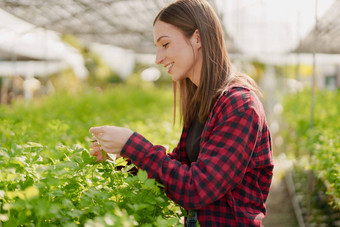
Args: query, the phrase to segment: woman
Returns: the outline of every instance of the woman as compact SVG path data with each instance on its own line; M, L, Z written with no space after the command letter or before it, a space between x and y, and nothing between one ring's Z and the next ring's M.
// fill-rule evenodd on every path
M245 75L233 73L224 43L223 34L219 20L209 4L204 0L179 0L164 8L157 16L154 21L154 41L157 48L156 63L166 67L173 80L179 84L180 92L180 112L184 127L178 146L170 153L166 155L166 150L163 146L154 145L141 135L128 129L114 126L93 127L90 131L98 142L93 143L91 153L99 159L103 159L101 150L128 158L138 167L147 171L149 176L163 184L168 197L189 211L189 216L186 220L187 227L195 223L197 218L201 226L261 226L266 212L265 204L270 187L273 170L271 141L262 105L257 97L258 89L252 79Z

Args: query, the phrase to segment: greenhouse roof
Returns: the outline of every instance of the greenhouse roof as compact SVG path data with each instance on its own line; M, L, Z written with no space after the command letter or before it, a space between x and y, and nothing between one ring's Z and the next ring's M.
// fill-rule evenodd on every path
M333 5L323 15L320 19L317 24L307 36L303 38L299 45L294 52L310 53L314 52L318 53L333 54L340 54L340 1L338 0L333 3Z
M154 47L152 35L152 23L154 18L162 7L174 1L170 0L69 0L2 0L0 3L0 8L34 25L32 29L43 28L65 34L72 34L76 36L81 40L87 42L94 42L113 45L127 49L131 49L139 53L154 53ZM224 28L228 51L232 52L238 51ZM215 0L209 0L210 4L217 10ZM223 13L218 13L221 19Z

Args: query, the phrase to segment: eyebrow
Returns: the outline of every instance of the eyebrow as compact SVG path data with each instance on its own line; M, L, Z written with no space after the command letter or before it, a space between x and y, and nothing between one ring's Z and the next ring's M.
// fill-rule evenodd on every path
M161 36L156 40L155 47L157 43L163 38L169 38L169 36L163 35L164 36Z

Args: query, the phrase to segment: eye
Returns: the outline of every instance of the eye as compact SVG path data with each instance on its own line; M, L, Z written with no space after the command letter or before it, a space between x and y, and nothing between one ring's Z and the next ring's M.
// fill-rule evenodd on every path
M161 46L164 48L168 47L169 43L166 43Z

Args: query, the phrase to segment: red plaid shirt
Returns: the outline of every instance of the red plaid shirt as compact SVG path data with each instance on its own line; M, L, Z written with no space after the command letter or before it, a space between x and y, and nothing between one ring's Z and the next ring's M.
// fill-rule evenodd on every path
M164 147L152 144L141 135L135 132L129 139L122 151L121 155L130 159L136 166L147 171L149 176L162 183L169 198L188 210L196 210L198 219L201 226L260 226L266 213L265 203L269 192L273 171L273 166L271 140L262 105L255 94L245 87L234 86L223 92L216 102L205 125L200 142L200 151L197 161L190 164L185 150L188 128L184 126L179 145L168 155Z

